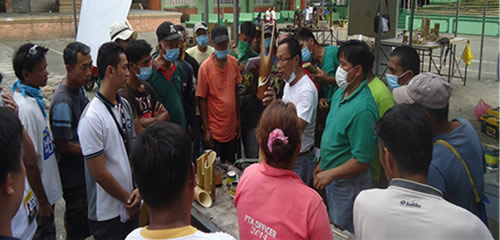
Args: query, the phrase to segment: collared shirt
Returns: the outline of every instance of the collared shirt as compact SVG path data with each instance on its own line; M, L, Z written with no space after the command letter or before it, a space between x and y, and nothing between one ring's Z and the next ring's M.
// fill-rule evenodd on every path
M322 66L319 67L326 72L328 76L333 77L335 77L335 74L337 69L339 65L338 52L339 47L337 46L326 46L322 61ZM321 85L320 87L321 93L321 97L325 98L330 105L331 101L331 100L335 92L338 87L334 84L329 84L325 85Z
M82 114L78 127L78 133L80 141L80 145L85 159L86 182L88 205L88 219L96 221L105 221L119 216L123 207L121 201L115 198L108 193L96 182L91 173L86 161L101 155L104 155L105 164L108 171L113 177L127 192L131 193L133 189L132 173L126 148L119 129L113 118L121 125L125 122L125 130L131 142L135 137L133 111L127 100L122 98L117 95L117 99L119 104L115 105L98 92L88 105ZM122 121L122 113L121 108L123 108L123 115L124 121ZM112 112L111 114L107 107L111 108Z
M328 216L325 205L317 192L306 185L296 173L290 170L275 168L263 162L249 166L245 171L238 184L235 199L235 205L237 209L238 217L240 239L285 239L289 240L294 239L333 239L333 235L330 228Z
M178 68L178 62L176 62L169 74L165 69L161 68L154 58L151 61L151 63L153 70L151 77L147 80L155 91L159 100L164 106L169 113L172 122L179 125L185 129L187 129L187 122L183 102L183 97L182 95L184 82L182 78L182 74L180 68Z
M393 179L387 189L373 189L362 191L354 201L354 226L356 239L493 239L490 232L480 219L468 211L449 202L442 198L442 193L437 189L431 186L404 179Z
M234 237L222 232L210 233L206 233L202 232L191 226L187 226L183 227L169 229L151 230L147 227L143 227L137 228L129 234L125 239L128 240L140 240L159 239L182 240L234 240Z
M344 99L344 91L339 88L335 93L333 97L322 138L320 152L321 150L321 169L326 170L340 166L350 159L353 158L362 163L370 163L373 159L376 148L376 139L373 127L379 117L377 107L369 88L367 86L367 82L365 79L359 86L350 96Z

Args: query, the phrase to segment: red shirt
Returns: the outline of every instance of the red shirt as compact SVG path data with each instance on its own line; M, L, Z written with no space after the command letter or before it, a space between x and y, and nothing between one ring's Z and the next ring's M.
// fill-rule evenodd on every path
M324 204L319 194L314 190L305 185L298 175L291 170L280 169L272 167L265 162L252 165L246 169L238 185L235 197L235 205L238 213L239 233L241 239L264 239L268 240L281 239L291 240L294 239L311 239L326 240L333 239L333 234L330 227L328 215Z

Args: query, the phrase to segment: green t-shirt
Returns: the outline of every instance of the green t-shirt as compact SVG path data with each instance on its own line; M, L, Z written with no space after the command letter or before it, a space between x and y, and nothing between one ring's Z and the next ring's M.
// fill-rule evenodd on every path
M321 169L326 170L334 168L343 164L352 158L362 163L371 163L376 149L376 139L374 129L375 123L379 117L377 107L365 80L348 98L344 99L344 91L339 89L334 93L322 138L320 150L321 156Z
M394 106L395 102L392 94L386 85L376 76L368 85L376 104L378 109L379 115L381 118L385 113L385 112ZM373 180L379 181L381 170L381 166L379 160L378 149L377 149L374 160L371 166L371 175Z
M386 111L393 107L395 104L395 102L392 94L388 87L377 77L375 77L368 85L372 94L379 111L379 116L382 117Z
M325 46L325 51L323 56L322 65L320 68L326 72L330 77L335 77L335 74L337 69L339 65L338 52L339 47L337 46L327 46L326 48ZM336 84L331 84L325 85L321 84L320 89L321 97L326 98L326 99L329 104L331 103L331 99L337 88Z
M187 122L184 109L182 93L183 91L183 82L181 69L180 64L177 60L176 62L176 66L172 74L166 73L166 71L160 67L153 57L152 63L153 71L151 77L147 80L155 91L157 95L160 102L162 103L169 113L171 122L178 124L185 129L187 129ZM169 74L170 79L166 78Z

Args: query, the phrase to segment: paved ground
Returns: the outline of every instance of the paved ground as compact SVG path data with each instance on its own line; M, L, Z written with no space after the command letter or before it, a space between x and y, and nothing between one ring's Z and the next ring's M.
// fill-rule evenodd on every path
M499 83L497 80L497 60L499 52L499 38L495 37L489 37L485 38L485 42L481 80L478 82L478 73L480 36L462 36L470 39L472 52L476 56L468 70L468 76L467 85L463 86L462 82L458 79L453 79L452 84L454 90L450 105L450 118L464 117L470 120L478 132L479 130L479 122L475 120L473 108L481 97L489 104L493 106L499 106ZM66 38L41 41L33 40L32 42L49 48L48 57L49 85L56 86L65 73L65 69L63 64L62 53L65 46L75 39ZM4 80L1 85L6 92L11 92L11 87L16 79L12 67L12 57L16 48L28 41L0 41L0 71L4 76ZM58 239L65 239L65 234L62 217L64 210L64 201L60 200L56 205L56 209L57 229ZM140 33L138 37L144 39L154 46L157 44L155 33ZM482 142L498 145L498 140L489 137L479 132ZM93 96L93 91L89 96Z

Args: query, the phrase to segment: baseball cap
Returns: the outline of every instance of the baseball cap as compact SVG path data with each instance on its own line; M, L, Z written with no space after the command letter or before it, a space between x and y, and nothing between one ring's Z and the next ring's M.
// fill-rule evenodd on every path
M162 22L158 27L156 31L157 39L158 37L158 42L162 40L172 40L181 38L181 36L178 32L175 27L175 25L170 22Z
M135 39L137 37L137 33L132 29L126 21L124 22L119 22L115 23L110 26L110 35L111 41L115 41L118 39L124 40L125 41L131 38Z
M209 31L208 30L208 25L207 27L206 23L203 22L199 22L195 24L194 27L194 32L196 33L197 30L201 29Z
M224 41L228 41L229 40L228 33L227 29L223 26L217 26L213 28L211 34L212 41L216 44L218 44Z
M441 76L434 73L427 72L416 75L412 80L411 79L408 85L397 88L393 90L394 101L398 104L406 103L410 104L417 103L425 107L432 109L441 109L447 106L452 92L452 88L449 83L444 80Z

